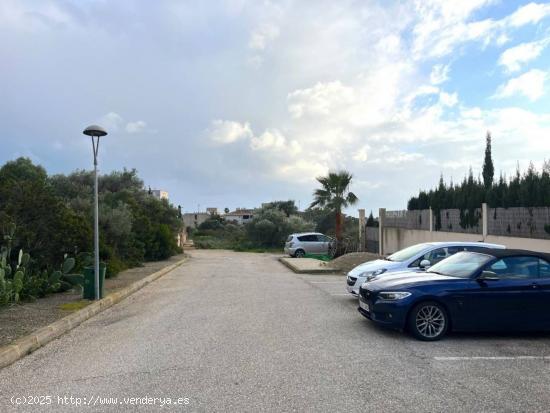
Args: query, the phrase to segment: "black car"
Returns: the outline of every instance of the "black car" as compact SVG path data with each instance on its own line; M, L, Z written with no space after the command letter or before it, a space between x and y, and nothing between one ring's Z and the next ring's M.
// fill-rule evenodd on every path
M406 329L419 339L428 341L441 339L448 330L467 331L550 330L550 254L521 250L488 249L485 253L461 252L442 261L425 272L403 272L375 281L364 283L360 289L358 310L364 316L381 325L402 330Z

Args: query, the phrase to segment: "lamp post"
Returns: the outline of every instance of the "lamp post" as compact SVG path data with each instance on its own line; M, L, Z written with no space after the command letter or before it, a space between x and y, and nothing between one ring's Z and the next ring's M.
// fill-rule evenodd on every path
M99 270L99 238L98 217L99 213L98 208L98 184L97 163L99 143L99 138L108 134L105 129L96 125L90 125L82 132L86 135L91 137L92 139L94 162L94 249L95 257L94 261L95 283L95 296L96 300L100 300Z

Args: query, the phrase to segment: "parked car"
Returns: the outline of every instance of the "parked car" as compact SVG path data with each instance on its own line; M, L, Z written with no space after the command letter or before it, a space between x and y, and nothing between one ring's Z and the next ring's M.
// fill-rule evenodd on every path
M550 330L550 254L521 250L494 249L483 252L461 252L438 263L425 272L399 273L365 283L360 288L358 312L378 324L401 330L407 329L418 339L428 341L441 339L449 330L464 331Z
M292 257L301 258L307 254L328 255L330 249L334 242L334 239L321 233L311 232L306 233L298 233L289 235L285 243L284 252Z
M346 283L348 292L354 295L358 295L360 286L366 281L370 281L376 278L397 272L415 270L419 271L424 270L446 258L458 252L465 251L483 251L488 248L492 248L505 249L503 245L478 242L433 242L414 245L399 251L383 259L375 260L364 263L352 269L347 275Z

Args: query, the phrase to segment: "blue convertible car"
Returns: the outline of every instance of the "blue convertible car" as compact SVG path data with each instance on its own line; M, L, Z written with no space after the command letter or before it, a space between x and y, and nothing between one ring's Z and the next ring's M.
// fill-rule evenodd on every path
M438 263L425 272L401 272L376 281L364 283L360 288L358 312L376 323L393 328L410 331L416 338L427 341L438 340L449 330L462 331L550 330L550 254L521 250L495 250L480 253L472 252L460 252Z

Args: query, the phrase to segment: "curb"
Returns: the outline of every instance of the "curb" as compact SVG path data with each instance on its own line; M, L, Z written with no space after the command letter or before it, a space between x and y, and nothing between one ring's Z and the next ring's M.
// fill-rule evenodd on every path
M330 267L310 269L301 269L293 264L288 258L280 258L277 260L290 269L295 273L300 274L338 274L342 272L338 269L330 268Z
M4 368L71 330L90 318L119 302L178 267L187 261L188 257L183 259L141 279L118 291L110 294L104 298L91 304L60 319L51 324L37 330L29 335L20 338L10 344L0 348L0 369Z

